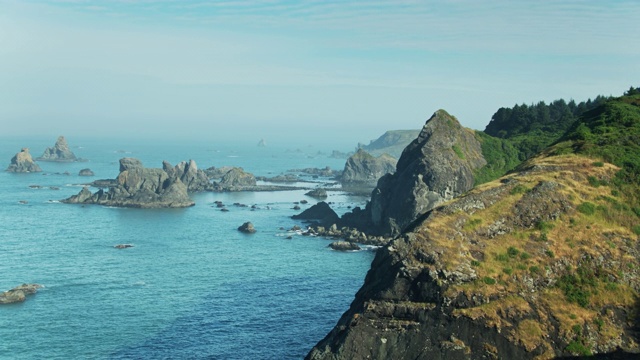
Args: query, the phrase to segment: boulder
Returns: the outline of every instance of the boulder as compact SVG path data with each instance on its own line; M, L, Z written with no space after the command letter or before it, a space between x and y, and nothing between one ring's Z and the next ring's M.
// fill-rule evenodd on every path
M90 169L89 168L85 168L80 170L78 175L81 176L95 176L94 172Z
M312 206L301 213L297 215L293 215L291 219L302 220L316 220L323 224L327 224L328 225L333 224L339 221L339 217L331 207L327 203L322 201Z
M317 188L305 193L305 195L316 198L321 199L327 198L329 196L328 195L325 189L321 188Z
M355 242L347 241L335 241L330 244L327 246L334 250L343 251L354 251L361 250L361 248Z
M343 187L348 188L368 188L369 191L375 187L379 178L387 174L391 174L395 172L397 160L389 155L385 154L375 157L371 155L361 148L346 161L341 180Z
M66 162L74 162L80 160L73 153L70 149L64 136L59 136L54 146L52 147L48 147L44 152L42 156L35 159L41 161Z
M22 148L20 152L18 153L11 159L11 163L7 169L8 172L19 173L42 172L41 168L34 162L28 148Z
M42 288L43 286L39 284L23 284L10 290L0 293L0 304L7 304L25 301L27 295L35 294L39 288Z
M245 223L241 225L238 229L240 232L247 233L251 234L256 232L256 230L251 222L245 222Z

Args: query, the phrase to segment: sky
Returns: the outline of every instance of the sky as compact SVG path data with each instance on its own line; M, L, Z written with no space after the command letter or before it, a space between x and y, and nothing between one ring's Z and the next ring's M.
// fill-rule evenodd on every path
M437 109L446 109L465 126L482 131L497 109L523 103L549 102L561 98L581 101L600 95L620 95L631 86L640 86L640 2L635 0L588 1L572 0L503 1L451 0L447 1L377 0L345 1L330 0L306 1L264 0L213 1L197 0L0 0L0 136L33 135L167 137L210 139L307 137L317 139L348 138L365 143L391 129L419 129Z

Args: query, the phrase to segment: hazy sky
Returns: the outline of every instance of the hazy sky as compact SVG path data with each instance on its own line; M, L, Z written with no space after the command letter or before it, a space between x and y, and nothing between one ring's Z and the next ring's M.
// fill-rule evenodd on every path
M0 135L52 134L79 135L132 135L227 138L234 136L267 137L275 135L329 137L345 133L356 141L368 141L388 129L420 128L435 109L444 108L469 127L482 130L498 107L564 98L580 101L599 95L619 95L631 86L640 86L640 0L590 1L482 1L474 0L428 1L295 1L113 0L0 0Z

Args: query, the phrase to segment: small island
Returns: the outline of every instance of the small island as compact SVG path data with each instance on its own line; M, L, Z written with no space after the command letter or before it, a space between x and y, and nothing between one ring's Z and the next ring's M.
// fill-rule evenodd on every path
M61 162L69 162L86 161L86 160L78 158L69 148L68 144L64 136L59 136L54 146L46 148L42 156L38 157L36 160L40 161Z
M41 172L42 170L33 160L28 148L22 148L20 152L13 157L9 166L6 170L8 172L18 173L22 173Z

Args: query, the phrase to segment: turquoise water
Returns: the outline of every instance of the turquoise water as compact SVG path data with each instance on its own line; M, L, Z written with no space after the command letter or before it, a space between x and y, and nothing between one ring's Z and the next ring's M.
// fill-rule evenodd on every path
M79 184L93 179L76 176L79 170L88 166L97 174L94 179L115 177L118 172L118 159L124 156L138 157L149 167L160 167L163 159L174 164L182 160L195 159L200 167L238 165L257 175L274 175L291 168L324 167L341 168L345 160L329 158L317 152L329 153L332 148L258 148L253 145L161 144L67 138L74 153L89 162L65 164L40 162L45 174L12 174L0 171L0 290L4 291L22 283L38 283L46 286L24 303L0 306L0 357L13 359L52 358L136 359L145 358L272 359L300 359L332 328L353 299L373 258L372 251L344 253L328 250L326 239L296 235L289 241L287 229L301 223L291 220L293 202L305 199L315 203L301 191L244 193L204 193L192 195L197 206L184 209L157 209L149 210L70 205L56 202L80 191ZM49 139L3 139L0 146L0 160L4 169L20 147L29 147L34 158L55 141L55 136ZM347 211L348 206L362 205L365 199L333 192L328 200L334 202L338 212ZM231 206L229 212L222 212L213 206L216 199L230 205L236 202L258 206L256 210ZM241 234L235 229L245 221L252 221L259 232L252 235ZM134 248L117 250L113 245L130 242Z

